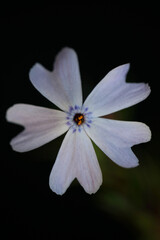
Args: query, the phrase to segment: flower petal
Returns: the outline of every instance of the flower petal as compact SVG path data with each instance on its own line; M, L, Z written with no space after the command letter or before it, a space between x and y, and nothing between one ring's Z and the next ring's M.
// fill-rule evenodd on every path
M97 158L92 144L91 141L84 131L82 131L77 137L77 159L77 163L78 167L77 172L77 178L80 183L83 187L86 192L90 194L97 192L97 191L102 183L102 175Z
M96 118L92 124L90 128L86 127L85 128L86 132L89 136L102 151L113 161L120 166L128 168L137 166L138 164L138 160L130 148L132 146L140 143L149 141L151 137L151 133L149 129L145 124L136 122L127 122L111 120L99 118Z
M120 110L129 107L138 103L147 98L150 93L150 88L148 84L142 83L128 83L125 81L126 75L129 69L129 64L124 64L114 69L107 74L93 90L87 98L84 104L86 106L90 109L91 112L93 112L94 116L103 116Z
M14 123L19 124L25 127L25 130L23 131L14 138L12 139L10 144L15 151L22 152L30 151L31 150L39 147L45 144L61 135L65 132L67 131L68 127L67 127L65 118L66 114L64 112L56 110L25 104L15 104L7 110L7 114L6 117L9 122L13 122Z
M103 118L95 118L91 126L92 127L88 129L88 127L85 128L87 132L91 132L91 138L95 138L100 142L105 143L103 144L110 143L120 148L132 147L133 145L142 143L150 141L151 137L151 132L148 126L143 123L139 122L120 121Z
M116 146L112 144L107 144L106 148L104 149L101 148L104 153L114 162L118 165L125 168L131 168L135 167L139 165L139 162L137 158L131 149L132 148L119 148Z
M55 162L51 171L49 179L49 185L52 191L60 195L62 195L67 189L76 176L76 165L74 156L75 152L74 141L75 134L71 134L71 131L68 131L63 141L60 149Z
M75 177L80 183L83 187L87 193L95 193L99 188L102 182L102 176L95 152L93 148L92 144L90 140L84 131L79 132L77 131L73 133L73 131L69 130L66 135L63 142L59 152L55 163L53 167L50 175L49 184L51 189L58 194L62 195L67 189Z
M79 68L78 59L76 54L74 50L69 48L63 48L57 56L54 65L54 71L51 72L47 70L41 65L38 63L33 66L30 71L29 74L30 79L35 88L43 95L61 109L65 111L68 111L69 106L73 106L75 105L82 106L82 95L81 82Z

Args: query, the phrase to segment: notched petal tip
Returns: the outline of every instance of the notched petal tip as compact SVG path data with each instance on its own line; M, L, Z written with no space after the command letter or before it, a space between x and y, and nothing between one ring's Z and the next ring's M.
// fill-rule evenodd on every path
M5 117L8 122L12 121L11 120L11 116L10 118L11 114L10 114L12 110L12 109L14 106L15 105L12 106L7 109Z
M147 125L143 123L143 125L145 133L145 142L146 142L150 141L152 137L152 133L150 129Z
M139 166L139 160L137 158L137 162L132 163L134 164L130 163L129 165L125 165L125 163L123 166L119 165L120 167L128 169L131 169Z
M148 83L145 83L146 91L146 98L150 95L151 91L151 89Z
M17 123L15 122L16 114L16 109L19 104L14 104L14 105L8 108L6 112L6 116L5 116L7 121L10 122L12 122Z
M40 75L41 73L44 69L46 70L41 64L37 62L38 63L36 63L30 68L29 73L29 78L32 83L33 83L34 80L35 82L35 77L38 77L39 73Z
M123 67L126 71L126 73L129 71L130 67L131 64L129 63L125 63L125 64L118 66L122 68Z
M83 190L84 189L86 193L92 195L90 194L95 194L99 189L101 186L103 181L101 176L101 181L99 182L97 186L93 187L93 185L91 189L85 189L83 186Z
M11 147L13 151L21 153L23 153L31 150L24 149L26 150L22 149L24 148L19 147L19 144L17 147L17 137L16 137L12 139L9 144L10 144Z
M109 73L114 74L112 73L117 74L120 75L118 76L122 75L122 79L125 80L127 79L125 79L128 72L130 68L130 63L125 63L127 64L123 64L119 66L118 66L111 70L108 74L111 74Z
M49 178L49 186L52 191L58 195L62 196L66 191L67 189L65 191L60 188L57 187L57 189L55 186L52 182L50 176Z
M144 90L145 98L146 98L150 95L151 91L151 89L148 83L142 83L141 82L138 84L142 86L144 84ZM118 70L118 68L123 70L123 72L124 70L126 74L127 74L130 68L130 63L126 63L126 64L121 65L117 67Z
M45 68L38 62L37 62L30 68L29 73L32 69L37 68Z

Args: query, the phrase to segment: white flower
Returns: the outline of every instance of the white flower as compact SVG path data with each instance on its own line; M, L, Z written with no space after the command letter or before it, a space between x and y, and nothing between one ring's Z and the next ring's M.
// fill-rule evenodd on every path
M91 92L82 105L82 94L80 74L77 56L74 50L69 48L65 48L57 55L54 65L54 71L50 72L38 63L34 65L30 71L29 76L32 83L39 92L62 110L56 110L25 104L16 104L9 108L7 112L7 121L22 125L26 128L20 134L11 140L11 145L14 150L20 152L30 151L43 145L68 131L63 141L56 160L51 172L49 180L50 189L58 194L62 195L76 177L87 193L95 193L99 188L102 182L102 176L95 152L90 139L92 139L99 148L113 161L121 167L130 168L138 166L138 159L132 151L131 147L136 144L149 141L151 138L150 128L143 123L111 120L101 117L131 106L140 102L146 98L150 93L150 89L148 85L144 83L126 83L125 79L129 68L129 64L125 64L118 67L109 72Z

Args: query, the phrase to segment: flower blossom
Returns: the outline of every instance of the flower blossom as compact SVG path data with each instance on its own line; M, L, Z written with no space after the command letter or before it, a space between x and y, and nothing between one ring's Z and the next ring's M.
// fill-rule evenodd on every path
M96 192L102 183L102 173L91 140L114 162L120 166L126 168L136 167L138 164L138 159L130 148L134 145L149 141L151 138L151 133L149 127L143 123L139 122L111 120L103 117L104 116L136 104L147 98L150 93L150 87L144 83L128 83L124 80L129 69L129 64L125 64L117 67L110 71L98 84L82 104L82 94L81 81L78 60L77 56L74 50L69 48L63 48L55 59L53 72L46 70L41 64L37 63L32 67L29 73L30 80L34 86L40 93L57 106L61 110L57 110L26 104L16 104L8 109L6 117L9 122L15 123L24 126L24 130L9 142L14 150L20 152L26 152L37 148L49 142L67 132L65 136L50 174L49 181L49 185L53 192L62 195L70 185L72 181L76 178L87 193L91 194Z

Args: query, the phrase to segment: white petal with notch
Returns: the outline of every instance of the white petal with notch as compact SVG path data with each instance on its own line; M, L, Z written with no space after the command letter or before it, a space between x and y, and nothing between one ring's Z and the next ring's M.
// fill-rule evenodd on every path
M97 117L106 115L134 105L144 100L150 93L150 88L148 84L142 83L128 83L125 81L127 72L128 72L129 68L129 64L124 64L111 70L97 85L89 95L86 100L85 99L84 105L88 107L91 112L93 112L93 115Z
M63 48L57 56L55 60L54 67L52 72L44 68L41 64L37 63L32 67L29 73L30 80L36 89L44 96L49 100L56 105L61 109L65 111L68 111L69 106L73 106L75 105L82 106L82 94L81 81L78 61L77 54L73 49L69 48Z
M10 143L12 147L15 151L22 152L30 151L31 150L39 147L51 141L64 133L68 130L68 126L66 124L66 118L65 120L66 115L64 112L57 110L50 109L26 104L15 104L7 110L7 114L6 117L9 122L11 122L24 126L25 128L22 132L12 139Z
M102 182L102 176L95 152L90 139L83 130L79 133L77 130L74 134L70 129L66 135L64 139L60 149L55 163L52 169L49 180L49 184L51 189L58 194L62 195L67 189L73 180L77 178L80 183L83 187L86 192L90 194L95 193L99 188Z
M88 135L103 152L113 161L120 166L127 168L136 167L138 164L138 160L134 153L132 152L131 147L132 146L140 143L149 141L151 137L151 133L149 128L145 124L136 122L127 122L112 120L97 118L95 118L90 128L86 127L85 126L85 130Z
M96 138L99 142L105 143L103 144L111 143L115 145L120 148L131 147L134 145L150 141L151 137L151 132L149 128L146 124L140 122L124 121L113 120L104 118L94 118L92 125L91 123L91 128L85 127L87 133L91 134L92 138Z

